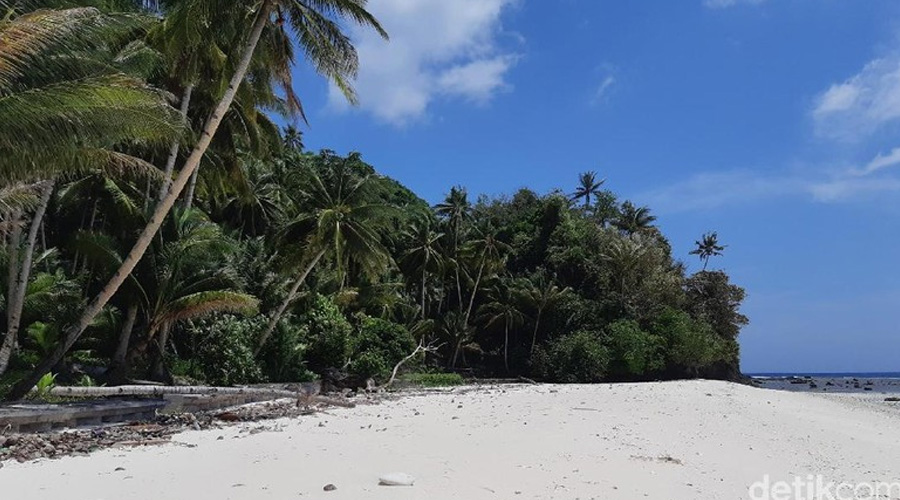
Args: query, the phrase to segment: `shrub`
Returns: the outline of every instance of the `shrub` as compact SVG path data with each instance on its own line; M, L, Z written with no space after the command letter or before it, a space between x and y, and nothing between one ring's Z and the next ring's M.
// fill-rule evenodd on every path
M726 346L709 325L702 321L694 320L690 315L683 311L667 308L654 320L651 330L656 334L666 339L668 346L668 367L671 372L684 375L696 376L701 369L724 359L727 354Z
M538 372L544 377L554 381L566 383L589 383L602 381L607 374L610 358L609 353L602 343L600 336L596 331L581 330L552 340L546 347L536 354L535 365Z
M259 358L262 370L266 379L271 382L300 382L312 380L315 376L307 367L306 358L308 336L308 328L297 323L296 317L289 315L284 315L280 321L260 353Z
M190 328L192 351L191 361L187 365L176 363L181 374L200 379L210 384L225 386L263 381L262 373L253 355L252 346L257 334L265 325L264 317L244 318L231 315L218 315L193 322Z
M610 373L615 378L640 378L665 369L664 350L665 346L662 338L642 330L636 321L629 320L619 320L607 326L606 333L611 353Z
M300 317L298 323L306 328L306 359L309 369L317 373L321 373L328 368L342 368L348 360L351 353L350 342L352 326L333 302L322 295L317 295L314 299L311 308Z
M416 346L415 341L405 326L381 319L362 316L360 320L358 331L351 341L352 360L349 367L351 374L364 379L369 378L384 378L389 375L395 364L414 350Z

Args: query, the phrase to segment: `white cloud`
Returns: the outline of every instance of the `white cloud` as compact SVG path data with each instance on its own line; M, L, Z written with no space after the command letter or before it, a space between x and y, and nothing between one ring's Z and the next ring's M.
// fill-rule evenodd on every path
M900 119L900 54L870 61L859 73L844 82L834 84L818 97L812 113L817 132L822 136L846 140L857 140L869 135L886 125Z
M886 155L879 154L864 167L858 170L852 171L855 175L862 176L868 175L895 165L900 164L900 148L894 148L891 152Z
M799 197L822 203L844 202L864 199L878 193L900 192L900 175L886 175L885 169L900 164L900 148L896 148L886 155L879 155L861 167L844 168L827 173L821 171L791 174L773 174L743 170L701 173L665 187L643 193L634 198L663 212L677 212L712 209L727 206L741 205L781 197Z
M370 10L380 21L391 38L387 43L369 31L355 30L354 36L360 60L360 71L355 85L359 98L361 109L387 122L402 125L423 117L431 103L440 98L449 99L455 98L484 104L499 92L511 88L505 77L519 57L500 48L499 38L502 33L501 18L504 10L519 0L377 0L370 3ZM329 98L333 106L346 106L339 91L332 87Z
M709 8L722 8L733 7L733 6L746 4L753 5L761 3L766 0L704 0L704 5Z
M593 96L591 98L590 103L593 105L603 102L608 95L612 88L616 83L616 77L609 75L603 79L594 92Z

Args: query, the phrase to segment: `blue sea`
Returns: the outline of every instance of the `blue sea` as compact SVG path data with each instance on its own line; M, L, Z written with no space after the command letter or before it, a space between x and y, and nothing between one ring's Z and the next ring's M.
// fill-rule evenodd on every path
M746 375L752 378L802 378L806 377L819 378L832 378L885 379L900 379L900 372L825 372L821 373L809 372L781 372L777 373L747 373Z

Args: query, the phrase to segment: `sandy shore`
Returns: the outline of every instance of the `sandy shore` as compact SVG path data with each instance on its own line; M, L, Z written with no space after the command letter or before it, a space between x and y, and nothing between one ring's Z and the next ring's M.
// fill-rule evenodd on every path
M846 397L772 391L719 382L692 381L665 383L580 386L545 385L471 389L412 396L378 405L333 410L308 417L178 435L173 444L132 450L110 449L86 456L7 465L0 470L0 484L5 498L70 500L251 499L323 498L330 499L642 499L748 499L748 487L768 474L775 481L816 473L835 481L900 481L900 409ZM417 477L413 487L378 487L378 476L390 472L404 472ZM329 482L338 488L333 492L322 491ZM261 432L252 431L260 427L277 429Z

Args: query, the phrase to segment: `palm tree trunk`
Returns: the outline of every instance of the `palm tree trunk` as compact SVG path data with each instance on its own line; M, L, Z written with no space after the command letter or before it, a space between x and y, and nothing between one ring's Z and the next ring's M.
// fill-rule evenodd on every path
M295 282L286 298L279 307L268 323L266 328L261 335L254 351L254 356L257 356L269 338L289 305L294 299L300 287L309 274L325 254L325 250L323 248L305 269Z
M474 302L483 272L485 264L485 257L483 257L481 262L474 286L472 292L467 309L465 317L464 326L468 326L468 323L473 306Z
M38 235L56 182L52 180L46 182L42 190L41 198L32 220L26 244L25 251L18 273L18 277L15 286L15 293L10 295L12 301L8 312L7 335L4 345L0 350L0 376L6 371L10 357L16 345L28 282L29 282L34 253L36 247ZM11 346L7 351L6 347L7 341Z
M530 355L533 356L536 344L536 341L539 329L539 323L541 318L542 312L542 308L539 307L536 314L530 351Z
M150 376L152 380L169 382L165 361L165 354L171 329L171 323L166 322L161 325L159 331L159 335L157 339L157 351L151 370Z
M171 185L172 176L180 147L180 141L176 138L171 145L164 171L164 178L157 199L162 200L167 193ZM188 84L185 89L182 97L180 111L181 116L186 120L194 87L194 84Z
M508 356L509 334L509 326L510 320L508 316L505 320L505 326L504 349L504 366L507 373L509 372Z
M205 154L225 114L230 107L245 76L272 9L272 0L263 0L239 63L226 91L206 123L198 141L166 196L158 205L136 243L120 267L103 289L87 307L79 320L63 332L62 340L52 352L36 366L34 370L11 389L7 397L14 400L24 397L43 375L53 368L65 355L126 279L147 250L160 226Z
M122 328L116 350L112 360L113 366L119 366L125 363L131 336L138 312L138 306L135 301L127 309L125 321Z
M12 213L10 220L12 226L10 232L10 237L8 242L7 311L7 324L12 326L14 318L15 303L17 295L18 282L19 258L18 256L21 242L21 210L17 210ZM8 361L16 347L17 336L10 327L0 347L0 376L4 373L8 365Z
M186 210L190 209L192 206L197 180L199 168L192 173L189 184L183 200L183 208Z
M427 316L426 307L426 287L427 267L429 258L426 252L425 259L422 271L421 290L421 310L422 320L425 320Z

